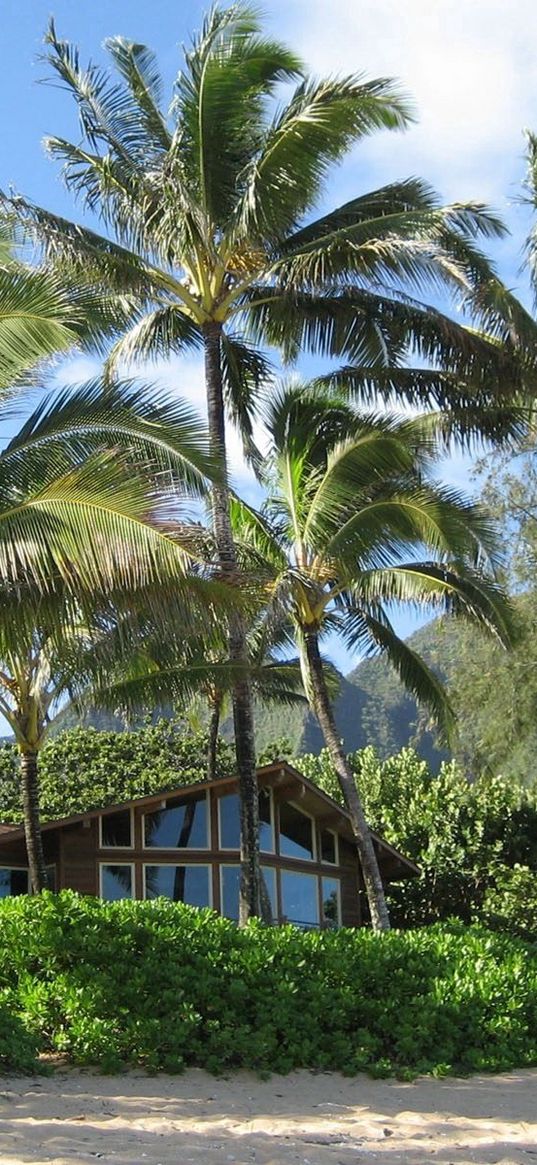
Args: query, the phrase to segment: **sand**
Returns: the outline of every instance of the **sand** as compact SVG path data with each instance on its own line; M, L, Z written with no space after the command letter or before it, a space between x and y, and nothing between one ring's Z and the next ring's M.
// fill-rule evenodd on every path
M137 1072L106 1078L90 1072L62 1069L45 1078L0 1078L0 1159L2 1165L99 1163L103 1165L305 1165L421 1165L434 1161L445 1165L537 1165L537 1071L523 1071L502 1076L441 1080L422 1078L412 1084L302 1072L263 1081L248 1073L239 1073L228 1079L216 1079L196 1069L178 1077L145 1075Z

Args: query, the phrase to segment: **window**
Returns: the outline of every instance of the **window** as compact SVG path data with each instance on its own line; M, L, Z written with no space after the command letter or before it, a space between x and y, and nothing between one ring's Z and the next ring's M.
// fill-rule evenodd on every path
M205 793L179 803L167 802L164 809L145 815L144 820L144 845L149 848L178 849L207 849L207 801Z
M102 815L100 819L100 842L101 848L110 848L114 847L125 848L131 848L133 843L132 830L132 813L130 809Z
M238 850L240 846L240 822L239 797L236 793L219 797L219 835L221 848ZM259 812L259 839L261 852L274 852L273 817L272 812L272 797L269 789L261 789L258 794Z
M318 878L312 875L281 870L281 879L282 911L285 920L302 927L319 926Z
M100 895L104 900L112 901L134 897L134 879L133 866L129 864L100 864Z
M146 865L144 869L145 883L145 897L150 900L159 897L166 897L176 901L180 901L198 907L206 907L211 905L210 882L210 868L205 865Z
M239 901L240 869L239 865L221 865L221 913L226 917L238 922L239 914ZM273 921L277 920L277 904L275 868L261 866L261 872L270 903Z
M337 864L337 836L332 830L324 829L320 829L320 851L321 861L330 864Z
M341 920L340 899L340 886L339 879L322 877L322 920L323 926L332 927L340 925Z
M314 856L313 829L312 819L289 802L282 802L279 807L280 823L280 853L285 856L313 860Z
M4 898L10 896L17 896L29 893L29 878L27 869L7 868L0 868L0 898Z

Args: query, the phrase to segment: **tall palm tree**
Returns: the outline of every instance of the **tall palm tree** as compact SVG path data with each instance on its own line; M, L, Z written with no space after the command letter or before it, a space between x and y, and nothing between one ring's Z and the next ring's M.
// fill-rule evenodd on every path
M102 383L96 381L70 392L56 393L42 401L0 455L0 709L10 725L20 748L26 837L32 885L38 891L46 880L39 826L37 756L46 734L50 709L68 689L81 684L102 661L102 643L109 641L114 619L123 632L116 642L116 657L130 647L127 613L141 605L163 618L164 604L184 636L197 636L230 607L222 584L212 579L197 548L198 529L183 518L185 498L203 492L212 467L205 431L189 407L179 402L159 403L147 389L116 384L104 396Z
M116 298L119 339L111 353L110 368L122 360L164 356L191 349L203 352L211 445L225 471L213 492L214 527L221 572L237 584L237 561L229 519L225 413L239 423L251 454L254 395L269 371L259 345L275 345L291 361L303 349L350 360L355 368L400 367L411 354L449 371L453 379L432 377L427 390L430 399L482 395L489 401L506 369L510 346L524 325L475 241L503 234L500 222L480 205L443 206L425 182L411 178L362 195L319 217L319 207L327 174L355 142L380 129L400 130L412 119L409 107L391 80L354 77L311 79L293 52L265 36L254 9L234 4L212 9L188 52L176 81L169 115L162 107L162 85L154 56L146 46L117 37L106 42L117 75L91 63L84 68L77 48L58 38L52 22L46 39L53 73L75 99L82 136L76 144L57 137L47 140L48 152L62 163L67 187L102 222L103 235L54 215L22 198L4 199L4 206L60 277ZM245 665L232 696L241 802L241 917L259 912L254 730L251 687ZM492 326L493 339L456 323L420 298L440 291L463 297L476 322ZM236 612L229 623L229 658L241 667L247 660L245 625ZM277 105L282 81L295 86L287 100Z
M293 386L284 389L266 410L271 446L266 473L268 498L262 515L235 500L233 510L235 537L253 573L266 583L279 607L286 605L294 626L309 701L324 736L352 821L374 928L387 929L389 921L377 859L351 770L338 733L319 644L328 633L339 634L346 646L365 654L383 652L407 687L430 710L447 735L452 730L452 713L440 681L393 629L389 608L405 603L421 610L443 610L471 617L507 642L510 634L510 608L493 576L495 538L482 510L434 482L435 434L432 417L408 421L357 413L352 407L317 388Z

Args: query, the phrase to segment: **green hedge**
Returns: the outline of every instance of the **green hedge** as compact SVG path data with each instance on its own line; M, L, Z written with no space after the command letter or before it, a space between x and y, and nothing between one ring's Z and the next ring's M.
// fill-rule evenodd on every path
M127 1064L174 1071L193 1064L216 1072L241 1067L282 1073L298 1067L355 1073L364 1069L377 1075L485 1071L500 1071L537 1063L537 951L518 941L459 924L377 936L368 931L301 932L292 927L268 929L256 923L242 931L214 914L165 901L106 903L68 893L4 900L0 905L0 991L10 994L12 1025L24 1024L28 1047L35 1036L41 1049L65 1052L78 1064L97 1064L109 1072ZM19 1052L14 1039L12 1067L21 1067Z

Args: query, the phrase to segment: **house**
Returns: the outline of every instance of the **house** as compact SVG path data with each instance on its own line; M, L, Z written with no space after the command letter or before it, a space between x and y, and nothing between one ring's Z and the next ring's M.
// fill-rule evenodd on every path
M112 900L127 897L154 899L162 895L200 907L209 906L231 919L238 918L239 880L239 806L237 778L211 780L43 824L43 839L51 886ZM288 921L306 927L341 925L358 927L362 922L363 878L348 814L329 796L287 763L279 762L258 769L261 863L274 923ZM18 826L0 826L0 896L29 892L24 830ZM416 866L382 839L372 835L384 881L405 879L419 872Z

